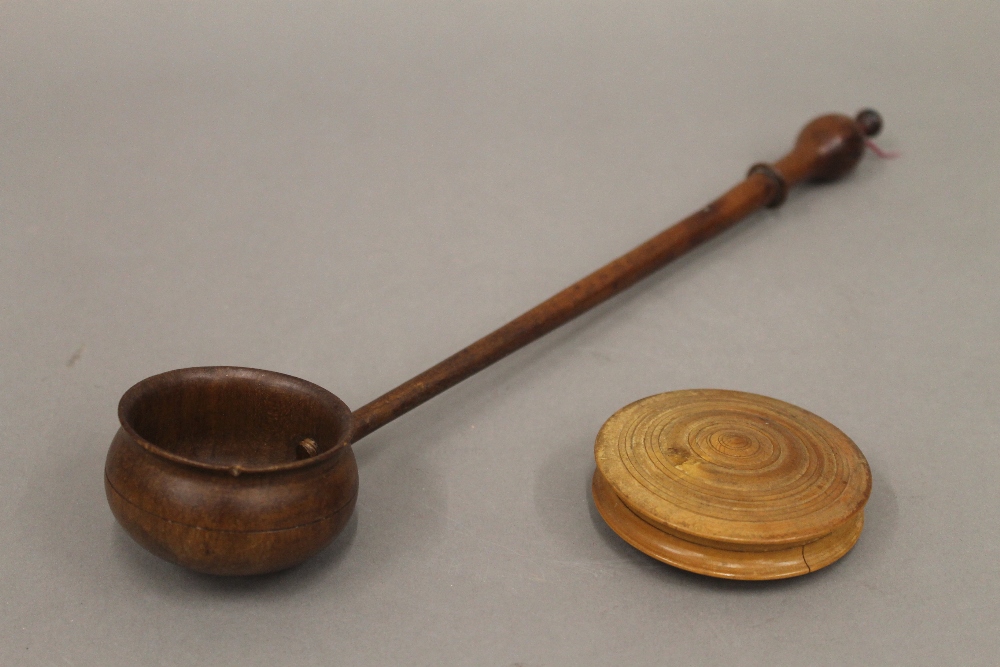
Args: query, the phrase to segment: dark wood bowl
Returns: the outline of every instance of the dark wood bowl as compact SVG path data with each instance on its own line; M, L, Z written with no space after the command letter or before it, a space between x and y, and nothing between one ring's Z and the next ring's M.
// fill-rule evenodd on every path
M116 519L138 543L161 557L199 572L226 575L247 575L273 572L299 564L329 544L347 523L356 502L359 481L356 460L350 446L352 413L340 399L321 387L294 377L269 371L231 367L206 367L175 370L142 380L126 392L118 405L120 427L108 452L105 471L106 495Z

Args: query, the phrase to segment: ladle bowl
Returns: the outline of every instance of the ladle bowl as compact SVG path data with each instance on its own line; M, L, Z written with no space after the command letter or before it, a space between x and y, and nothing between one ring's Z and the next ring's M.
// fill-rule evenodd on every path
M340 399L317 385L284 374L246 368L212 367L175 370L145 379L126 391L119 404L120 427L108 452L105 473L105 491L114 516L135 540L160 557L200 572L227 575L251 575L281 570L303 561L326 546L343 528L353 511L358 491L358 467L348 442L352 428L352 413Z
M866 136L878 134L882 123L876 111L864 110L854 118L838 114L823 115L803 127L792 151L774 164L754 164L745 179L714 201L469 346L354 412L330 392L306 381L278 373L243 368L215 367L175 370L143 380L127 391L118 406L121 425L108 453L105 476L106 493L115 517L135 540L159 556L192 569L212 574L245 575L277 571L301 562L327 545L348 522L358 493L358 469L350 445L385 424L622 291L762 207L781 206L790 188L802 181L832 181L850 172L863 154Z

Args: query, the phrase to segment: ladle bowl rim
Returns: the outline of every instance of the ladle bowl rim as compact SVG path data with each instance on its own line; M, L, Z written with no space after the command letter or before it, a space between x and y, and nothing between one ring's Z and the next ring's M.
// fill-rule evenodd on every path
M261 369L233 366L201 366L177 369L150 376L136 383L124 393L118 404L118 418L122 428L138 445L150 453L163 459L185 466L231 475L276 473L301 469L319 464L330 459L345 447L349 446L353 427L353 415L350 409L340 398L322 387L306 380L282 373ZM199 377L251 380L272 388L280 384L289 385L318 399L329 408L334 419L344 427L336 442L326 450L312 457L289 462L267 465L214 464L170 452L140 435L129 421L128 414L137 402L165 384L195 379Z

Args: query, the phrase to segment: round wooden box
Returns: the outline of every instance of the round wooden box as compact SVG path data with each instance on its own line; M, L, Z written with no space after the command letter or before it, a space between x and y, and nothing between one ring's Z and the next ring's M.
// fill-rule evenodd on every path
M593 491L596 507L609 526L628 543L652 557L685 570L720 578L760 580L785 578L809 573L832 563L848 552L857 541L864 523L863 508L871 491L871 475L866 459L854 443L836 427L808 411L769 397L726 390L683 390L651 396L622 408L606 422L596 438Z

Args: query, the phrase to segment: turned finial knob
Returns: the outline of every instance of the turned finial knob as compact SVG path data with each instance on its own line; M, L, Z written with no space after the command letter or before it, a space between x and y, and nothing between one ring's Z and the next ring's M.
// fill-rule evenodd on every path
M806 125L799 134L793 150L772 167L788 188L804 180L823 182L835 180L849 173L857 164L864 152L866 137L876 135L882 128L882 119L879 113L871 109L864 109L854 118L840 114L831 114L818 117Z

